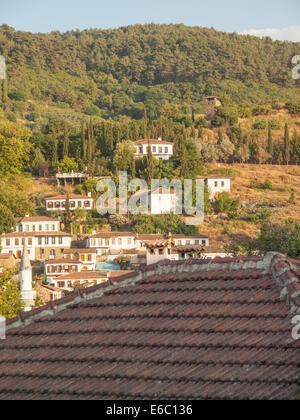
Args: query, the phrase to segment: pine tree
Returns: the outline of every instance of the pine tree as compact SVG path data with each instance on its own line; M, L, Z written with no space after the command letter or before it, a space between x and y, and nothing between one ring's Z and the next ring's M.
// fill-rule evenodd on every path
M134 156L132 160L131 171L131 175L133 179L136 177L136 162Z
M66 122L64 122L64 135L63 152L63 157L68 157L69 155L69 143L70 143L68 127Z
M288 165L289 165L290 160L291 148L289 132L288 124L285 124L284 142L284 160L287 166Z
M143 127L143 131L144 139L148 138L147 137L147 128L148 124L147 111L145 106L144 108L144 112Z

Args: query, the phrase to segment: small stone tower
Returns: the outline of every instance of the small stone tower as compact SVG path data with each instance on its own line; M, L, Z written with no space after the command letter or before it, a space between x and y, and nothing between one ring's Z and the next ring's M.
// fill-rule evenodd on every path
M216 108L221 106L222 105L218 97L214 96L210 96L205 98L206 102L206 117L208 120L212 120L214 117L216 112Z
M32 286L32 270L29 256L27 247L28 246L24 245L23 252L20 269L20 284L21 298L24 304L25 308L25 312L30 311L34 306L34 301L36 296L36 292Z

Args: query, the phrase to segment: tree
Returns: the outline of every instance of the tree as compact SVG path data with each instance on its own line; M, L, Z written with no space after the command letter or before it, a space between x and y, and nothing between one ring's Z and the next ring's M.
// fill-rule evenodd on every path
M217 194L217 195L213 203L214 208L217 214L218 213L226 213L226 214L237 211L239 207L240 201L239 199L233 199L228 192L222 192L224 193Z
M9 233L13 232L14 228L15 228L16 224L14 217L14 216L11 210L3 204L0 204L0 235L3 233Z
M69 146L70 142L69 135L68 127L66 122L64 122L64 134L63 151L63 157L68 157L69 155Z
M34 157L31 165L34 173L37 174L39 174L42 166L45 162L45 159L40 149L38 147L34 152Z
M282 223L267 223L262 226L261 231L259 238L252 243L252 249L257 249L264 254L271 251L278 252L285 254L292 258L299 259L300 257L300 224L296 220L292 219L288 219Z
M67 194L65 211L64 214L64 219L65 231L69 233L71 233L72 227L72 217L70 207L70 199L69 194Z
M290 160L291 148L289 132L288 124L285 124L284 142L284 160L287 165L289 165Z
M14 273L10 270L4 270L0 275L0 315L8 319L12 318L16 316L23 311L24 307L21 298L18 284L13 278Z
M74 158L72 158L65 156L63 160L60 163L60 167L63 173L68 173L73 172L71 171L77 172L79 168L78 164Z
M0 121L0 176L5 176L13 174L21 174L25 167L28 163L30 158L31 144L29 140L31 136L31 131L20 124L6 121Z
M128 270L130 268L131 264L131 262L130 257L123 256L119 256L121 257L117 257L114 261L114 264L119 265L122 271L123 270Z
M148 142L147 155L147 181L148 185L150 185L153 178L153 157L150 143L150 139Z
M268 129L268 140L267 151L271 157L272 159L274 151L274 146L272 132L271 124L269 122Z
M117 146L113 162L114 162L114 166L116 171L132 171L132 166L135 159L134 154L135 151L133 143L131 141L127 140L127 141L117 144Z

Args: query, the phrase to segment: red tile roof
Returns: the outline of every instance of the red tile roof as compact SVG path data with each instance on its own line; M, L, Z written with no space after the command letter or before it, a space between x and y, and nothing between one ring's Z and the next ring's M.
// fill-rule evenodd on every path
M152 399L296 399L300 397L299 380L300 341L292 340L292 316L300 309L299 284L300 263L288 259L284 256L271 253L264 258L252 258L201 260L190 260L184 263L167 261L146 267L142 271L111 279L109 283L78 291L62 299L30 312L8 322L7 340L0 341L0 399Z
M93 198L88 196L78 195L74 194L70 194L69 197L70 200L78 199L79 200L93 200ZM46 198L46 201L61 200L66 200L67 198L67 196L65 195L58 195L56 196L51 196Z
M35 216L29 217L31 216L24 216L26 217L17 218L15 219L17 223L24 222L61 222L61 220L53 218L51 218L44 216Z
M141 139L143 140L138 140L133 143L136 145L148 144L150 142L151 146L152 144L165 145L175 145L172 143L167 141L155 139L148 140L146 139Z

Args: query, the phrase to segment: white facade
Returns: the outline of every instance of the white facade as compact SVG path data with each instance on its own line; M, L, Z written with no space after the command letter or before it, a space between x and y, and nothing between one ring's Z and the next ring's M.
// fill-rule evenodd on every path
M210 194L210 198L212 198L218 193L226 192L230 192L231 188L231 180L228 178L217 178L219 177L213 178L214 177L210 178L207 178L206 181Z
M172 143L163 141L161 140L150 140L148 143L148 140L140 140L134 143L134 144L136 151L135 150L135 155L137 158L141 158L145 156L147 157L149 144L150 144L152 155L156 158L160 160L168 160L173 156L174 152L174 147Z
M176 213L177 204L178 204L179 197L176 196L175 192L166 192L157 190L157 191L151 193L151 214L156 215L167 214Z
M59 232L60 230L60 220L57 220L45 217L40 217L42 218L26 216L25 217L21 219L17 219L16 232Z
M125 250L130 250L135 249L135 234L131 233L112 232L108 234L106 233L94 235L86 240L86 244L87 248L92 248L97 249L98 255L112 254L119 254L120 251Z
M74 195L70 195L69 199L70 205L70 210L73 211L79 209L92 210L94 206L94 200L90 195L86 196ZM46 200L46 211L65 211L67 198L66 196L56 196L52 197L48 197Z
M31 261L36 260L44 260L50 258L55 258L57 254L57 249L67 249L71 247L71 235L62 232L42 233L23 233L6 234L2 235L0 239L3 253L12 253L19 260L21 257L24 245L27 246L29 256Z

